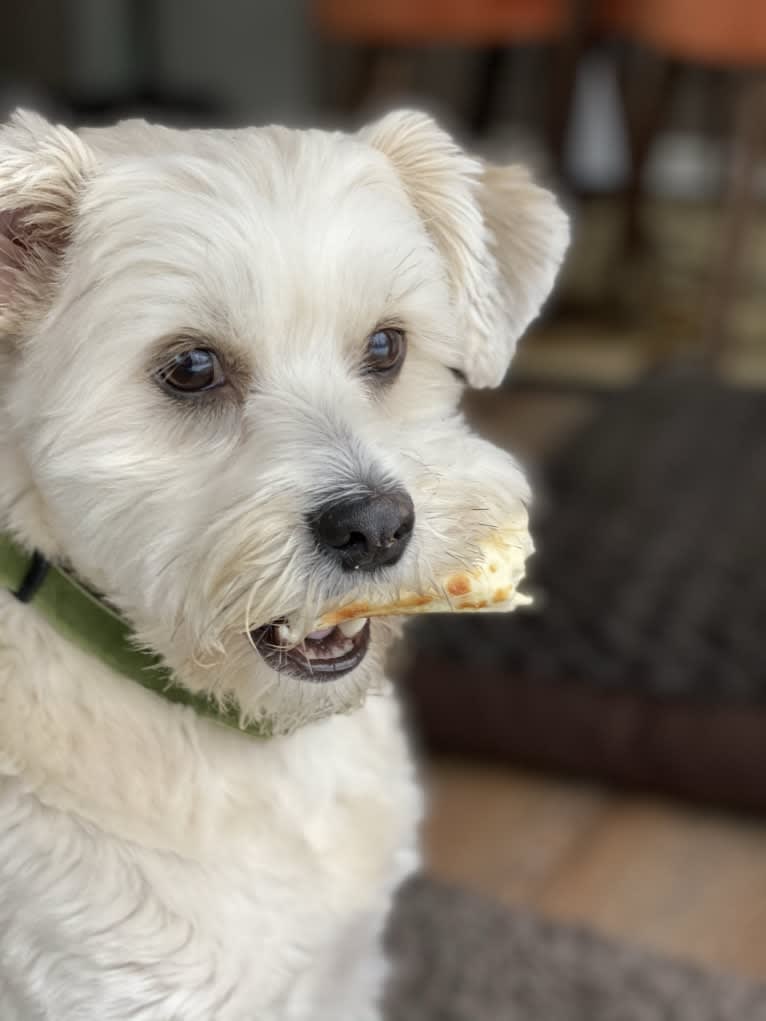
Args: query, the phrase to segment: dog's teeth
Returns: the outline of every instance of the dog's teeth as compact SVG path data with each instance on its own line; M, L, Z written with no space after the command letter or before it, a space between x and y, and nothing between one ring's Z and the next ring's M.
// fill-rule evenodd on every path
M361 618L340 623L338 627L345 637L352 638L362 630L367 623L367 618Z
M277 630L278 641L280 646L287 647L292 643L293 637L289 625L285 624L279 624Z

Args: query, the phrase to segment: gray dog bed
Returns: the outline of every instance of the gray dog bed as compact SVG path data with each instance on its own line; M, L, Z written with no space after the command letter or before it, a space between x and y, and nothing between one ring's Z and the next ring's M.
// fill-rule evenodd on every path
M526 911L511 911L472 894L420 878L403 889L389 931L389 949L394 968L386 1014L387 1021L766 1021L766 987L711 973L613 942L580 928L545 921Z

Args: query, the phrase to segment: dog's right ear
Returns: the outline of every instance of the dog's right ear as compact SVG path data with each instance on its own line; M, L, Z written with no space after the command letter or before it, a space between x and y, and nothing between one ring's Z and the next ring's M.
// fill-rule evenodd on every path
M17 331L25 318L44 305L56 281L74 223L79 197L94 165L93 157L81 140L67 128L51 124L40 116L19 110L0 130L0 335Z

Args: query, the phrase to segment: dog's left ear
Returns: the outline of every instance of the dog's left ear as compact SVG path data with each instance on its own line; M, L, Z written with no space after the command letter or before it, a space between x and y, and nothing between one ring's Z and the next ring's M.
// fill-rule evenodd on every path
M493 167L467 155L429 116L415 112L400 110L361 130L361 138L385 154L396 169L407 194L444 259L458 316L460 349L454 353L460 369L473 387L496 386L502 381L520 336L537 314L551 289L569 240L568 219L549 192L533 184L522 166Z
M94 162L90 152L77 135L64 127L51 124L38 115L19 110L7 124L0 126L0 334L16 330L27 313L42 307L56 280L71 234L84 184L90 173Z

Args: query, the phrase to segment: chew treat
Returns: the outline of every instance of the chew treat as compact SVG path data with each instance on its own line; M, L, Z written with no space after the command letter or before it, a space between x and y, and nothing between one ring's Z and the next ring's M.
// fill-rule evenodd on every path
M402 591L394 601L378 604L361 599L325 612L316 627L331 627L359 618L434 613L473 612L507 612L532 602L530 597L517 590L524 576L526 560L533 550L532 540L526 527L513 527L495 533L478 543L478 555L474 565L452 571L421 592Z

